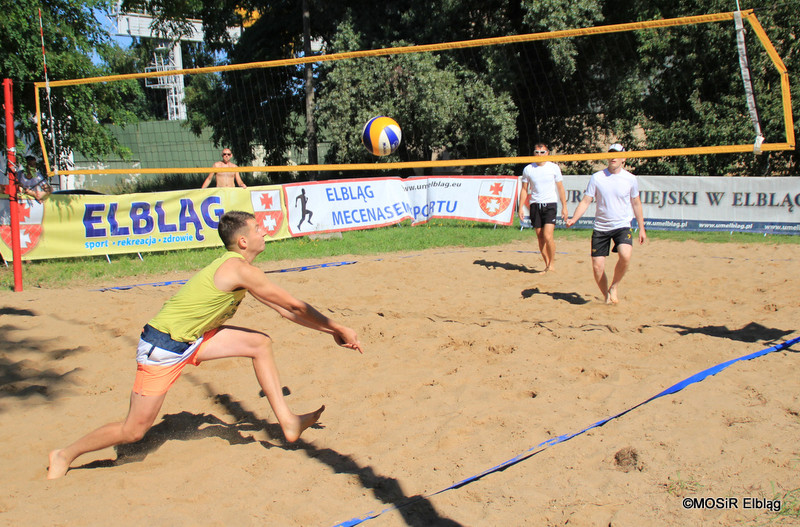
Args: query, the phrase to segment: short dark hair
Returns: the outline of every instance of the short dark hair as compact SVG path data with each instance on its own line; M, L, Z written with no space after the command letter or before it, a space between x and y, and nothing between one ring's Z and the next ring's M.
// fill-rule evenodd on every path
M254 215L248 212L242 211L228 211L220 218L218 228L218 233L221 240L227 249L231 249L235 247L236 243L236 238L240 231L247 226L248 219L256 219Z

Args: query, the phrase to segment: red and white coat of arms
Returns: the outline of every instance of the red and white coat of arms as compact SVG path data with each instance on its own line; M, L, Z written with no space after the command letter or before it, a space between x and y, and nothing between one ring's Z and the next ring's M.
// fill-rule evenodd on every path
M479 205L482 211L491 217L496 216L506 210L513 201L515 190L515 182L511 181L486 181L481 184L478 199Z
M277 189L276 190L258 191L251 191L251 201L253 208L254 214L257 220L271 237L275 236L282 224L284 215L281 205L281 191Z
M43 204L31 199L22 199L18 201L19 207L20 235L20 245L22 256L36 247L43 233L42 222L44 208ZM11 224L10 203L8 199L4 199L0 201L0 237L6 245L10 248L12 247L11 236Z

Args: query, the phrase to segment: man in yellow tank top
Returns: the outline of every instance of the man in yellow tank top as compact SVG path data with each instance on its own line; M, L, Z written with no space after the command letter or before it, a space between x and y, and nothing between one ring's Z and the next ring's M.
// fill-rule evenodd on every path
M265 248L265 232L251 213L232 211L221 216L218 231L227 252L195 275L163 306L161 310L143 329L137 351L137 373L131 395L129 411L124 421L106 424L62 449L53 450L49 457L48 480L64 476L73 461L82 454L141 439L158 416L167 392L186 365L228 357L246 357L252 359L257 379L273 410L288 442L296 441L304 430L318 421L324 406L313 412L297 415L290 410L284 398L268 335L259 331L224 325L234 314L247 292L292 322L332 335L338 345L364 353L355 331L332 320L267 279L263 271L251 264Z

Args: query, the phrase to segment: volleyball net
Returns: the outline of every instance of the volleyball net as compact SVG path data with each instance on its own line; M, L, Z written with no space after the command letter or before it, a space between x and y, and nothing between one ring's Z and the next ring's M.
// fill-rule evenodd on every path
M376 50L348 50L346 42L333 43L335 52L307 57L192 69L152 71L123 75L36 83L37 119L45 166L49 175L138 174L198 174L210 172L209 151L217 161L220 148L231 148L238 166L224 171L268 175L278 173L423 170L429 173L510 174L517 165L531 162L535 142L547 141L554 153L549 160L568 164L566 172L579 173L597 162L614 157L648 159L725 154L747 154L795 149L795 141L788 70L752 10L715 14L425 45L406 45ZM185 104L186 118L169 127L148 126L154 119L142 113L126 126L112 115L76 116L69 111L72 94L89 89L97 95L123 84L137 83L144 89L163 88L165 104ZM121 134L134 129L137 140L127 159L95 159L77 168L58 162L57 144L70 142L59 129L64 120L94 118ZM364 123L376 115L389 115L402 126L403 140L396 154L376 159L359 142ZM319 156L316 163L307 162L304 69L308 63L314 70L314 116ZM607 153L607 144L622 141L628 149L623 154ZM186 88L181 101L168 100L177 82ZM672 167L675 173L691 173L679 164Z

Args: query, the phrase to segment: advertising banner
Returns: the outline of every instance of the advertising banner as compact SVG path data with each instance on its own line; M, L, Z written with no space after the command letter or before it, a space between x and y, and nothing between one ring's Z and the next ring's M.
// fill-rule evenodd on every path
M222 188L106 196L96 195L54 194L40 203L32 199L20 200L20 223L21 250L23 260L118 254L222 246L216 231L219 217L227 210L241 210L253 212L268 232L268 239L274 240L289 237L282 205L280 186L264 186L245 189ZM0 253L6 261L12 260L9 200L0 199Z
M646 229L659 230L722 231L750 232L776 234L800 234L800 178L743 178L676 176L637 176ZM582 197L591 176L563 176L570 216ZM595 209L593 203L575 227L591 228ZM564 226L559 217L558 224Z
M228 209L253 212L272 240L311 234L381 227L410 219L415 226L439 217L512 225L519 185L517 176L436 176L406 178L386 177L295 183L282 186L201 189L111 196L55 194L40 202L30 199L20 201L20 229L22 260L121 254L221 246L216 230L219 217ZM733 231L781 234L800 234L800 178L743 178L668 176L637 176L646 225L651 230ZM0 254L7 262L12 260L9 199L0 197ZM570 215L581 199L590 176L563 176ZM591 228L594 214L593 204L575 227Z
M413 225L423 224L433 218L447 218L512 225L518 178L514 176L433 176L402 179L395 177L318 181L283 185L289 221L289 231L293 237L309 234L372 228L394 224L410 219Z

